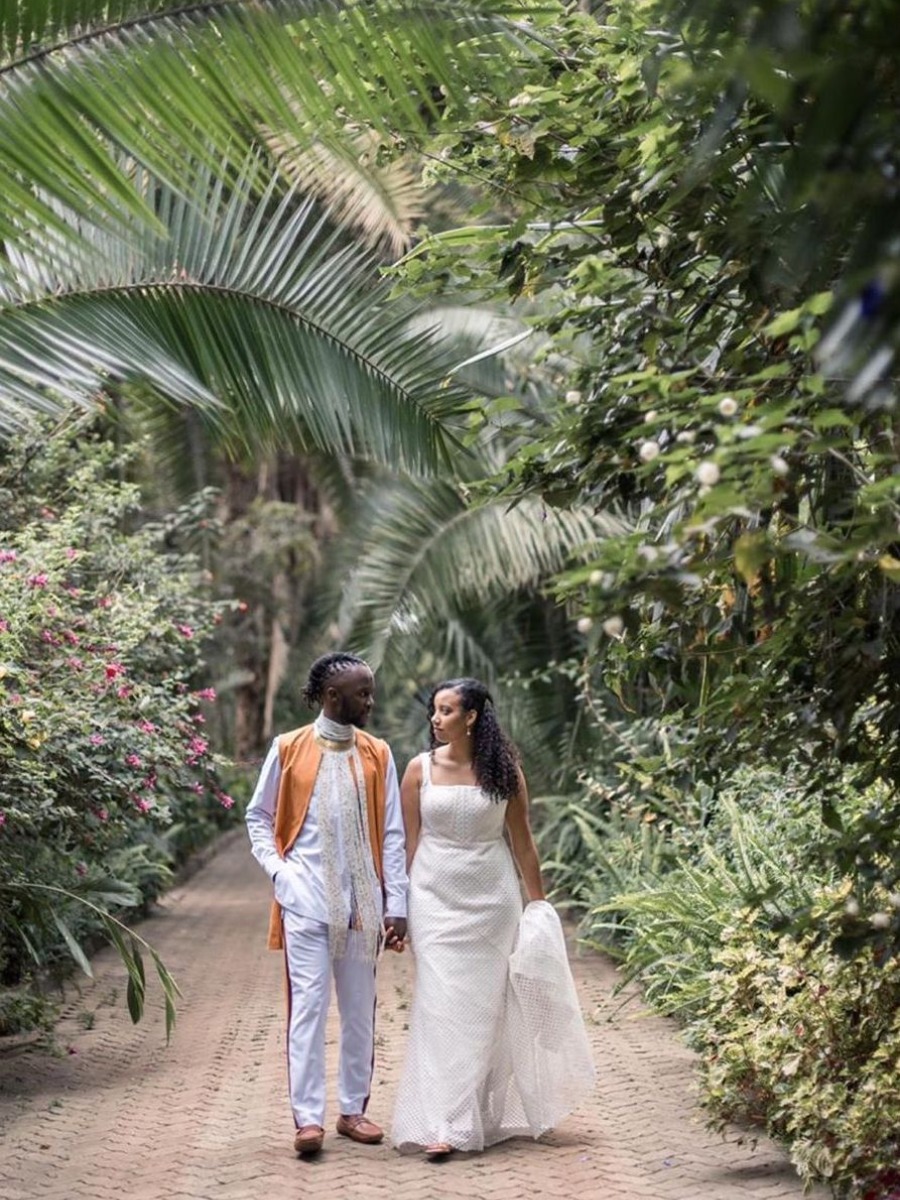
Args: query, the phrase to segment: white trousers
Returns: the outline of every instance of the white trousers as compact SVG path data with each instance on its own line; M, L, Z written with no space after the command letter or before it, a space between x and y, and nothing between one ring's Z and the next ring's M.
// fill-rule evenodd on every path
M325 1036L333 973L340 1017L340 1047L338 1085L339 1113L349 1115L364 1112L368 1103L374 1062L375 964L350 955L330 960L326 924L282 910L288 993L287 1059L290 1100L296 1127L315 1124L324 1128L326 1096L325 1069ZM349 939L361 936L350 930Z

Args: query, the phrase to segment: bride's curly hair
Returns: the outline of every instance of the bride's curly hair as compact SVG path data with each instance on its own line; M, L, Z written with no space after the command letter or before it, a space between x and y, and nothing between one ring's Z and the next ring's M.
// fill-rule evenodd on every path
M484 684L474 678L458 678L441 682L433 689L428 702L429 723L433 717L435 697L441 690L453 690L459 694L463 711L475 711L477 715L472 729L473 745L473 770L477 783L491 799L498 802L513 799L519 790L518 754L513 744L501 728L494 709L492 696ZM431 750L440 745L431 726Z

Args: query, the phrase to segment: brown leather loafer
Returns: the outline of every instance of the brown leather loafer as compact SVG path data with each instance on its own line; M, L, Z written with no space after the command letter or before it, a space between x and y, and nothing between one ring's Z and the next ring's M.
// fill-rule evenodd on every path
M338 1119L336 1127L338 1134L364 1144L375 1144L382 1141L384 1134L382 1129L362 1114L342 1115Z
M324 1138L324 1129L316 1125L307 1125L297 1129L295 1134L294 1147L297 1154L302 1155L307 1155L316 1153L322 1149Z

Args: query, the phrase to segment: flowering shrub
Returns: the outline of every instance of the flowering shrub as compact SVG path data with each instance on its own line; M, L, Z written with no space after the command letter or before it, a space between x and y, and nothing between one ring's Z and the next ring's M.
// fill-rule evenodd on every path
M80 430L42 446L13 446L0 472L0 762L0 983L12 986L33 963L49 965L65 952L77 955L80 935L97 926L90 909L65 902L58 888L106 904L132 906L156 895L175 861L227 821L232 799L221 789L204 722L215 695L202 678L202 645L221 615L206 597L197 564L188 556L165 553L161 529L142 522L137 488L116 479L114 450Z

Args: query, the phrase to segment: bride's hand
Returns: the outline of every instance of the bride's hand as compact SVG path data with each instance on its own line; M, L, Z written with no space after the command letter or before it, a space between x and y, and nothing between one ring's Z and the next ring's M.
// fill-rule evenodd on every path
M386 916L384 922L384 931L385 947L399 953L404 949L407 930L407 922L405 918Z

